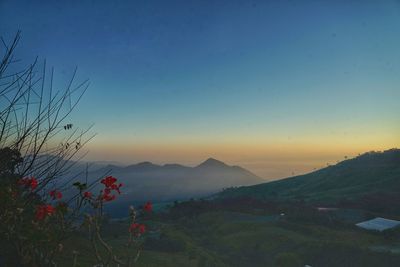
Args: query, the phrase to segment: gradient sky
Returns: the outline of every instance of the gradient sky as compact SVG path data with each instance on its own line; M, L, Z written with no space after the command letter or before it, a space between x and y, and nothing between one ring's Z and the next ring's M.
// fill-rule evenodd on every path
M95 123L94 131L99 135L89 144L87 160L107 160L131 163L147 160L159 163L177 162L192 165L212 156L230 164L241 165L266 178L278 178L305 172L362 152L399 147L400 133L400 1L98 1L36 1L0 0L0 35L9 41L18 29L22 30L22 40L16 55L27 63L36 56L47 59L47 64L55 67L58 81L61 85L77 65L79 79L91 78L91 86L73 115L71 120L82 127Z

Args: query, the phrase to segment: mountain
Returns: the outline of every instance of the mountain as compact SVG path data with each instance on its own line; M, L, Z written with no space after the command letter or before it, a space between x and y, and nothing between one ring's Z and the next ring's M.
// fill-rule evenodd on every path
M226 164L220 161L213 158L209 158L202 163L197 166L197 168L217 168L222 167L222 168L227 166Z
M150 199L153 201L166 201L196 197L201 197L213 194L227 187L258 184L265 181L245 169L238 166L231 166L212 158L208 159L195 167L189 167L177 164L173 164L157 165L150 162L143 162L125 167L110 165L98 169L90 173L90 178L101 177L108 173L118 178L124 184L122 192L125 193L118 198L120 202L145 201Z
M326 202L347 199L353 199L370 194L387 193L385 194L400 193L400 149L392 149L381 152L369 152L356 157L305 175L296 176L276 181L251 186L228 189L218 194L218 197L240 197L249 196L264 199L300 199Z

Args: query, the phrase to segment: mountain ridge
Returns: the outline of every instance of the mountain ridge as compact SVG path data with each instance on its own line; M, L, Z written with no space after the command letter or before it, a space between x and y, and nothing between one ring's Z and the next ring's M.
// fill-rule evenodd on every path
M147 161L141 162L123 167L119 166L106 166L91 172L91 176L100 176L105 173L115 176L124 184L124 195L120 196L121 201L142 201L150 199L154 201L167 201L177 199L185 199L193 197L202 197L217 193L224 188L235 186L251 185L263 182L264 180L251 172L239 166L231 166L223 162L213 158L209 158L194 167L181 165L176 163L160 165Z

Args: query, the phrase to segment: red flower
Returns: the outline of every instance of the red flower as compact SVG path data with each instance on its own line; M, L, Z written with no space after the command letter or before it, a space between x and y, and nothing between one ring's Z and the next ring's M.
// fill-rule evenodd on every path
M109 201L114 200L116 196L111 194L112 190L115 190L118 194L122 193L120 192L120 188L122 185L121 183L117 185L117 183L116 185L117 179L114 177L112 176L108 176L100 181L105 186L104 193L101 197L101 199L105 201Z
M105 185L107 188L112 186L117 180L115 177L111 176L107 176L107 177L101 180L101 183Z
M121 193L119 188L124 185L122 183L118 184L120 185L114 184L111 185L111 189L116 190L118 193L119 195Z
M111 201L115 199L115 195L111 195L111 194L104 193L102 196L102 200L104 200L106 202Z
M46 218L46 216L50 216L51 215L55 212L55 208L53 206L49 205L41 205L36 208L36 219L38 220L42 220Z
M144 224L132 223L129 228L129 232L134 233L136 234L134 235L144 234L146 231L146 226Z
M61 199L62 197L62 193L60 191L56 190L51 190L53 191L50 191L49 195L51 196L53 200L57 199Z
M137 223L132 223L129 228L129 232L132 232L136 230L139 226L139 224Z
M153 208L152 205L152 203L150 202L148 202L144 205L143 210L147 212L151 212Z
M50 205L46 205L45 209L46 207L46 213L49 215L53 214L55 212L55 208L54 207Z
M38 181L33 177L32 176L30 180L30 184L31 190L32 190L36 189L38 185Z
M33 177L27 177L20 179L18 182L19 185L23 185L27 187L30 187L32 191L33 190L36 189L38 185L38 181Z
M86 198L90 198L88 199L92 198L92 193L87 191L85 193L84 191L83 197Z
M146 230L146 226L143 224L142 223L139 227L139 232L140 234L144 234Z

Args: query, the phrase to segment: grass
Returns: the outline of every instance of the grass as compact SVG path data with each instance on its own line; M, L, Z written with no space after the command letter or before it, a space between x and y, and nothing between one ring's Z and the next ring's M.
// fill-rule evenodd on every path
M288 217L255 214L222 210L199 213L195 216L189 217L184 216L170 221L164 219L160 221L153 222L153 227L160 229L160 235L154 234L150 235L136 266L143 267L161 266L166 267L189 266L264 266L292 266L296 264L331 267L342 266L400 266L399 242L395 240L387 239L384 234L361 230L346 222L338 225L327 225L322 223L298 220L290 214L284 215ZM124 244L126 237L126 224L113 222L106 232L111 244L116 248ZM94 257L90 256L90 248L88 242L81 236L74 236L72 243L79 246L77 250L82 251L79 260L80 266L90 266L94 263ZM71 266L66 263L62 266Z

